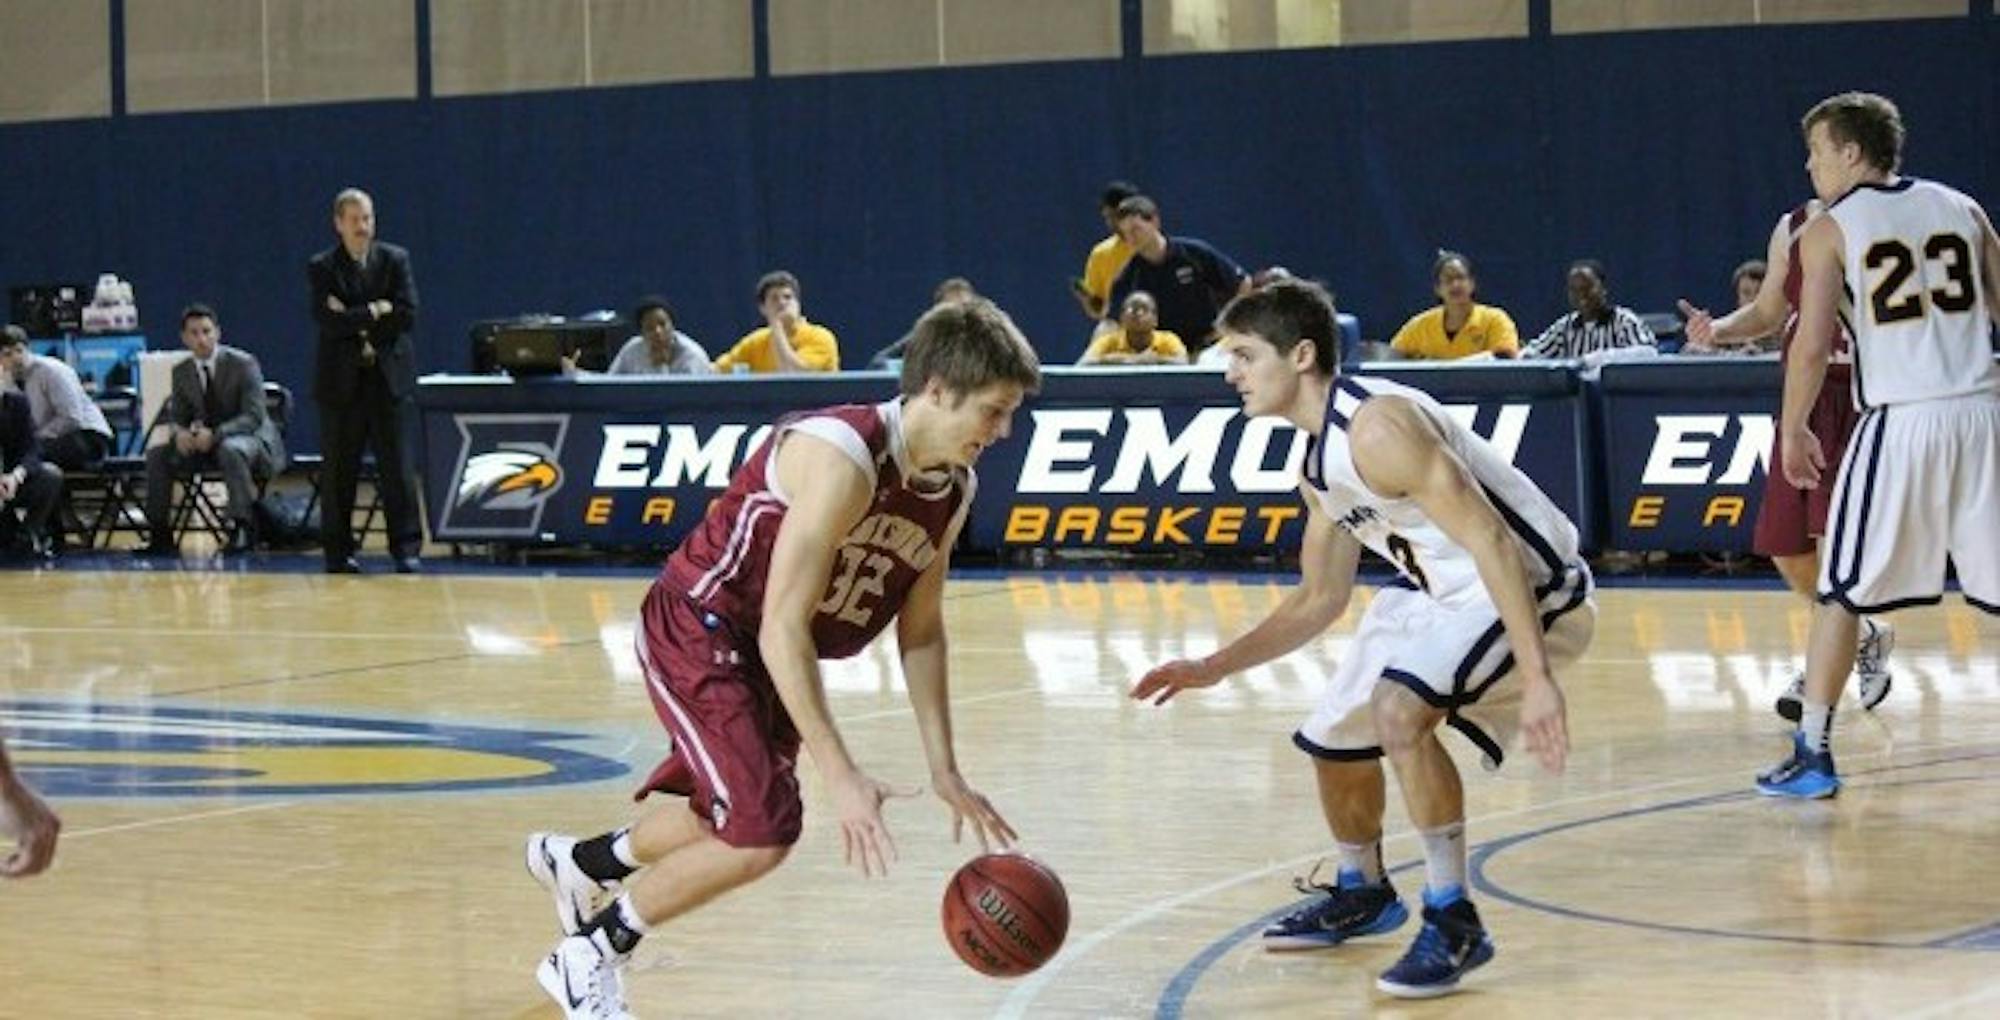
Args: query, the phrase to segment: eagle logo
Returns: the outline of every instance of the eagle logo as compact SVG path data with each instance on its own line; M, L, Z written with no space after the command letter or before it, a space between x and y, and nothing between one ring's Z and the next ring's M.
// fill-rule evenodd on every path
M555 462L552 451L538 444L524 444L476 455L467 459L457 492L457 505L496 510L523 510L532 508L545 501L560 488L563 478L560 466Z

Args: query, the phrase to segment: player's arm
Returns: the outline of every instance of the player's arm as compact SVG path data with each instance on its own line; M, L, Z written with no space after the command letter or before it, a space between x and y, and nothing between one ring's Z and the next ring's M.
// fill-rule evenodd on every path
M1359 541L1334 523L1302 485L1301 494L1308 510L1300 559L1302 579L1260 624L1219 650L1201 659L1176 660L1150 670L1129 693L1132 698L1163 704L1185 689L1211 686L1229 674L1266 663L1298 649L1330 627L1346 609L1351 595L1360 552Z
M1842 284L1839 254L1844 239L1839 226L1830 215L1817 217L1800 236L1799 253L1802 284L1798 324L1785 370L1779 436L1787 481L1800 488L1816 488L1827 464L1823 450L1809 428L1809 416L1824 384L1837 323L1837 303Z
M1438 528L1473 557L1481 580L1500 617L1523 682L1522 728L1529 747L1551 771L1560 771L1568 747L1563 699L1555 682L1545 648L1536 596L1514 534L1460 457L1447 446L1437 425L1415 404L1397 397L1377 397L1366 402L1352 418L1349 431L1353 462L1366 485L1384 498L1410 498Z
M1789 246L1787 218L1781 217L1774 227L1767 245L1766 272L1754 301L1718 319L1711 319L1708 312L1681 299L1679 306L1686 323L1686 333L1691 343L1703 348L1711 348L1720 345L1736 345L1769 335L1782 327L1789 311L1783 291L1783 282L1788 272Z
M832 721L810 628L845 535L858 523L872 499L872 485L860 467L832 443L802 432L785 433L771 465L788 500L788 508L775 540L766 582L759 650L782 703L827 784L842 824L845 856L866 874L884 874L895 849L881 817L881 803L892 791L858 769Z
M896 621L899 653L930 772L931 786L953 811L953 840L958 841L968 819L982 850L990 850L993 843L1007 844L1019 837L984 795L971 788L962 777L956 762L949 696L948 643L943 613L943 588L949 568L949 550L954 547L963 518L948 531L937 557L914 584Z
M1979 263L1984 280L1985 294L1989 318L1996 327L2000 327L2000 237L1985 210L1974 202L1970 208L1980 228Z

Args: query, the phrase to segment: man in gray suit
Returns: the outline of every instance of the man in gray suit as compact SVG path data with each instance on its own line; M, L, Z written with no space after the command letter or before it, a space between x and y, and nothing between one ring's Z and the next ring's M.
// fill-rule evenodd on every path
M171 527L173 479L178 473L198 467L219 469L228 490L227 513L232 523L224 554L251 552L255 544L252 512L258 477L267 477L281 469L286 458L281 435L266 409L262 371L254 355L219 343L221 333L215 312L203 304L191 304L181 315L181 339L192 356L173 367L171 393L158 421L172 429L171 439L146 451L147 495L146 511L151 530L150 541L140 552L150 555L177 555Z

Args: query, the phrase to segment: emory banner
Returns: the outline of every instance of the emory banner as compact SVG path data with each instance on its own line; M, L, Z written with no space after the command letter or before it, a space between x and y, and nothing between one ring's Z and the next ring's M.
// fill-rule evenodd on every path
M669 547L688 532L737 466L766 439L771 421L791 411L839 403L881 401L896 393L895 377L879 372L833 376L551 380L431 377L420 385L427 501L433 537L441 541ZM965 540L976 550L1062 546L1266 550L1298 546L1304 513L1295 489L1307 438L1286 424L1242 418L1235 395L1217 372L1196 369L1076 370L1048 369L1042 393L1017 413L1010 436L987 451L977 465L980 481ZM1589 497L1584 402L1576 372L1562 363L1449 366L1399 366L1377 373L1424 389L1515 460L1592 539L1594 500Z
M1748 551L1769 465L1782 386L1781 369L1774 358L1657 359L1605 365L1596 383L1605 427L1597 431L1603 446L1604 472L1599 488L1608 525L1604 544L1617 550Z

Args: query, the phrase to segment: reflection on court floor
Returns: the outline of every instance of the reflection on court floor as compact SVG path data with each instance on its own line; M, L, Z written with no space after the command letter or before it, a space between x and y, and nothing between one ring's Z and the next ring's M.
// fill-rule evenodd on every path
M1289 882L1330 851L1305 759L1287 739L1346 646L1361 605L1310 649L1161 710L1129 702L1123 691L1150 664L1207 650L1254 624L1285 592L1278 579L1044 574L954 581L948 603L961 764L1068 884L1075 919L1064 953L1039 973L1007 983L979 977L954 959L937 928L944 879L966 858L935 799L895 803L889 815L902 855L888 880L864 881L845 870L810 766L805 842L774 878L648 939L628 986L639 1016L1205 1017L1361 1015L1991 1015L2000 1010L2000 870L1991 851L2000 808L2000 624L1958 605L1899 614L1894 693L1876 713L1841 712L1840 755L1851 784L1836 803L1775 804L1749 794L1749 776L1780 752L1785 731L1768 706L1799 660L1808 612L1784 593L1744 589L1605 590L1594 652L1567 678L1576 753L1566 776L1546 777L1517 760L1494 776L1466 768L1476 891L1500 952L1458 998L1416 1008L1380 999L1371 984L1415 929L1320 954L1270 955L1255 945L1260 920L1298 900ZM56 872L0 889L0 1016L552 1016L530 973L555 936L542 896L518 865L519 838L539 827L594 832L630 817L629 786L666 750L629 649L643 578L415 577L67 572L0 575L1 717L22 765L52 792L69 825ZM825 669L833 708L858 759L892 782L922 783L926 769L890 644ZM1406 896L1422 883L1417 848L1394 802L1386 848Z

